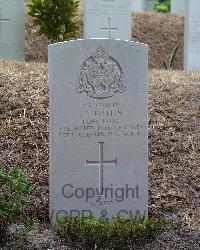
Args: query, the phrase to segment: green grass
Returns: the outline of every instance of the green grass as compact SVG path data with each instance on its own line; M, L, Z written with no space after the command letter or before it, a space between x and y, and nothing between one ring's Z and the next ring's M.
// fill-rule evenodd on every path
M19 216L23 213L25 208L27 204L27 196L31 191L28 181L28 176L22 172L16 167L14 167L10 172L6 172L0 165L0 235L3 237L9 224L14 222L17 218Z

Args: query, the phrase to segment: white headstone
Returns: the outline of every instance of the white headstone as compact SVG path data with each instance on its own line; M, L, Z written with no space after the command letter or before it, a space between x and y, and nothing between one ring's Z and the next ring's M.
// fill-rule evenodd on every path
M171 0L171 13L175 14L179 14L184 16L185 14L185 0Z
M144 0L132 0L132 11L135 12L144 12Z
M0 59L7 60L24 60L24 1L22 0L0 0Z
M50 216L53 221L62 216L76 216L85 217L90 216L111 218L116 216L137 217L147 217L147 211L148 179L147 174L147 125L147 45L125 41L109 39L90 39L85 40L70 41L49 46L49 76L50 98L50 204Z
M144 0L144 7L145 11L150 12L154 12L154 8L153 10L155 3L157 3L157 0Z
M111 0L113 1L107 0L85 0L85 7L84 30L84 38L115 38L125 40L131 40L132 36L132 19L131 4L131 0Z
M84 0L79 0L79 8L82 12L84 9Z
M188 0L190 1L186 1L186 6L185 27L185 32L184 37L185 35L184 43L185 41L184 48L184 67L187 71L188 70L200 71L200 1L198 0Z

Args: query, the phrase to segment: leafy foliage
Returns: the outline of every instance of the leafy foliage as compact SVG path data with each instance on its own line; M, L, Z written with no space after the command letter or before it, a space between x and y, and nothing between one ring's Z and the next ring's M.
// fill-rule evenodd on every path
M28 177L24 173L20 172L18 168L14 167L10 173L6 173L3 171L3 167L0 167L0 234L4 232L6 227L9 223L14 221L19 214L22 213L25 207L27 194L31 191L28 184Z
M165 13L166 12L170 12L171 2L170 0L159 0L157 1L159 2L155 3L154 8L157 12Z
M164 60L163 61L163 65L166 70L171 70L173 67L173 65L177 56L178 51L180 44L178 43L173 50L171 54L168 62Z
M155 238L159 231L163 229L166 225L166 222L164 220L156 219L134 220L122 218L116 218L110 223L105 220L93 218L94 217L81 219L79 218L72 218L66 217L59 220L56 226L59 235L65 239L67 243L76 248L80 249L128 249L132 249L142 243L143 244Z
M76 17L79 4L79 2L74 0L32 0L28 6L29 10L28 14L33 17L33 25L39 28L39 34L47 37L52 43L57 42L61 42L67 40L73 39L77 36L79 29L79 23Z

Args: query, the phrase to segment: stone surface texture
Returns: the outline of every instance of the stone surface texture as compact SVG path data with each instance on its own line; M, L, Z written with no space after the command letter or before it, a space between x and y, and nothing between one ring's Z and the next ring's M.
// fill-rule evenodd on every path
M62 215L77 216L87 216L90 212L97 217L107 216L109 218L119 215L132 216L147 215L147 110L147 45L132 42L108 39L87 39L60 43L49 46L49 75L50 97L50 217L55 218Z
M0 0L0 60L20 60L18 61L24 60L25 56L24 51L24 39L25 34L24 29L24 1L22 0Z
M112 1L98 0L85 0L84 23L84 38L112 38L126 40L131 40L132 35L131 32L132 23L131 14L132 14L131 9L131 0L116 0Z
M185 13L185 8L186 0L171 0L171 13L183 15L184 17Z
M200 71L200 2L197 0L191 0L186 2L186 12L185 23L184 44L184 66L185 70Z

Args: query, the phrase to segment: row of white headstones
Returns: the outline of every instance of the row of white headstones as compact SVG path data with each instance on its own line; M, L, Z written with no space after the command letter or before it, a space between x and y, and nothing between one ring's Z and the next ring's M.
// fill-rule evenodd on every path
M158 1L156 0L130 0L131 4L131 9L133 12L137 12L154 11L154 4ZM80 6L83 10L84 8L84 6L87 1L88 0L80 0ZM106 1L109 2L109 1L110 0ZM110 2L112 2L111 0Z
M157 0L131 0L131 10L134 12L143 12L147 11L147 12L151 11L155 11L154 8L154 4L157 3ZM185 13L185 2L188 0L171 0L171 13L179 14L184 15ZM84 5L87 0L80 0L80 8L84 9Z
M85 0L85 26L84 38L92 38L96 37L107 38L116 38L124 40L131 40L132 36L132 31L131 26L132 22L131 17L131 4L135 11L148 11L152 10L153 3L156 0L149 0L148 6L144 7L144 0L134 0L133 2L130 0L116 0L112 1L104 0ZM0 58L6 60L24 60L24 0L19 0L15 1L11 0L0 0ZM199 33L200 28L198 24L200 19L200 4L198 0L193 0L189 1L185 0L172 0L172 12L175 13L185 14L185 53L184 68L188 70L200 70L200 40Z

